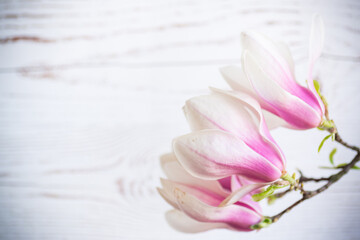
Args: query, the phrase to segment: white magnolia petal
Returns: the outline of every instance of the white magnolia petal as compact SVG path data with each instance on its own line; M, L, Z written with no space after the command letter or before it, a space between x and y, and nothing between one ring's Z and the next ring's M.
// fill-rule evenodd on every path
M207 189L215 193L225 197L230 193L223 188L219 182L210 180L207 181L202 179L197 178L188 173L180 164L173 153L169 153L161 156L160 159L162 168L168 179L179 183L186 184L196 187Z
M246 77L243 71L240 67L234 65L231 65L220 68L220 71L223 77L230 86L233 89L239 91L245 92L251 95L256 95L249 80ZM289 68L293 76L294 74L294 61L289 48L285 43L281 42L273 42L274 45L277 49L281 57L284 58ZM248 50L248 47L243 48ZM270 39L267 40L271 41Z
M275 129L279 127L294 128L284 120L276 115L268 111L264 110L262 112L267 126L269 130Z
M250 226L257 223L261 220L261 214L245 206L234 205L220 208L216 206L220 203L219 201L217 205L209 205L191 194L189 194L176 184L172 183L171 181L163 180L162 182L164 189L158 189L159 193L163 196L165 200L178 210L182 211L189 217L193 219L197 222L212 223L211 228L215 227L228 228L233 230L246 231L251 231ZM191 230L187 223L175 221L174 219L169 219L175 228L182 231L196 231L196 228ZM209 229L210 225L204 226L206 225L196 225L202 229Z
M273 182L263 183L256 183L244 186L231 193L225 200L223 200L219 206L220 207L227 206L232 204L238 201L244 197L246 195L255 190L270 184L274 182L273 180Z
M279 52L283 58L287 61L288 65L293 76L294 76L294 61L289 48L288 45L283 42L276 42L276 44L278 48Z
M201 112L199 112L194 103L196 101L195 98L191 98L193 99L188 100L183 108L183 111L189 125L192 131L195 131L205 129L209 129L218 128L218 125L213 121ZM212 109L207 109L210 110Z
M252 200L252 194L258 193L258 191L262 189L258 188L253 191L247 192L249 193L239 197L238 202L244 204L252 208L260 214L262 213L261 207L259 203ZM245 186L253 184L254 183L250 181L245 178L238 175L233 175L231 178L231 191L234 192L238 191L241 188ZM222 204L226 205L226 202L222 201L224 202L220 204Z
M219 69L223 77L233 90L244 92L250 95L252 95L256 96L256 94L253 89L251 84L247 78L246 77L243 71L240 67L231 65L230 66L226 66Z
M289 91L293 91L297 87L290 64L287 59L283 57L283 49L280 53L279 45L266 36L256 32L251 31L242 33L241 38L243 47L243 51L249 51L256 60L265 73L269 76L270 79L276 82L283 88Z
M175 189L175 194L179 208L185 213L192 218L198 221L205 222L222 222L227 223L231 226L238 230L243 231L251 231L250 226L258 223L261 219L261 215L258 213L245 207L237 205L232 205L224 207L218 207L210 206L200 201L196 198L184 192L179 189Z
M231 178L231 192L233 192L237 190L242 187L242 182L241 184L240 177L237 175L232 175Z
M177 138L173 142L174 153L181 164L188 172L197 177L205 179L218 179L237 174L245 176L254 181L266 182L278 179L281 175L281 171L261 155L255 152L237 137L229 133L220 130L210 129L191 133Z
M268 103L260 98L259 98L257 94L254 90L252 85L248 78L246 76L242 68L235 66L230 65L225 67L220 68L220 71L223 77L233 90L234 90L240 93L244 93L249 95L257 101L264 107L268 106Z
M157 188L158 193L159 193L166 202L172 206L177 209L179 209L179 208L176 202L176 199L173 193L169 192L169 189L165 190L166 189Z
M325 112L325 107L322 101L315 88L314 84L313 73L313 69L316 61L320 56L321 55L324 43L324 26L322 18L318 15L317 14L313 16L311 30L310 34L309 53L309 65L308 82L308 86L309 88L316 97L317 101L320 106L323 113Z
M280 87L292 95L297 97L313 108L320 112L321 110L317 100L313 93L306 88L298 84L295 80L293 72L293 62L289 62L289 58L286 53L279 44L273 41L264 35L254 32L247 32L242 34L242 42L244 46L244 51L250 52L252 56L269 80L273 81Z
M222 92L218 91L214 91L211 95L207 95L195 97L187 101L185 106L187 114L188 121L193 131L208 129L218 129L234 133L246 142L259 138L259 118L253 116L251 111L249 111L247 103Z
M256 59L249 51L245 50L243 53L242 60L243 68L248 79L249 79L258 95L266 100L270 100L274 104L279 104L284 103L292 96L277 84L270 79L257 63Z
M319 125L321 120L321 117L317 111L311 107L301 99L289 93L282 88L275 82L268 78L268 77L259 66L253 56L248 51L244 51L242 61L246 75L252 83L254 88L258 94L263 100L268 102L273 107L265 109L281 117L296 128L301 129L313 128Z
M180 189L188 194L193 196L205 203L212 206L218 206L225 197L217 194L211 191L197 187L192 185L188 185L175 182L165 179L161 179L161 183L163 187L163 190L167 192L169 194L173 194L176 189Z
M316 61L320 56L321 55L324 43L324 26L322 18L317 14L316 13L313 17L310 35L309 52L309 57L310 63L312 63Z
M207 231L212 229L223 228L228 228L230 227L226 224L221 222L200 222L190 217L184 213L178 210L171 210L165 213L167 214L165 215L166 219L170 226L171 226L175 229L181 232L190 233L195 233Z
M265 121L266 120L263 115L263 111L259 104L259 102L251 96L247 94L240 92L231 91L227 91L211 87L210 89L213 91L231 96L246 104L247 108L251 113L252 117L257 119L258 127L257 131L258 131L264 140L265 141L272 146L272 149L276 151L279 159L281 159L282 165L284 169L286 164L286 163L284 155L281 150L278 146L275 141L270 134L269 130ZM285 121L280 118L278 118L280 123ZM283 124L283 126L286 126L290 124L285 123L287 124ZM276 119L275 116L274 119ZM264 148L261 149L264 150Z

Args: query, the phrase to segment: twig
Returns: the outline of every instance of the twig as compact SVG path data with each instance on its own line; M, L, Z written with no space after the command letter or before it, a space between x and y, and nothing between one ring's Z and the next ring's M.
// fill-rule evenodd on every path
M300 174L299 182L301 183L308 182L312 182L310 181L314 182L329 181L330 177L314 178L309 178L304 176L302 172L303 171L298 170Z
M309 178L302 175L300 179L300 182L312 182L310 181L314 182L329 181L330 177L314 178Z
M335 137L335 141L336 141L346 147L355 151L360 152L360 148L352 145L350 145L343 141L339 134L336 134Z
M276 198L280 198L284 196L288 193L292 191L294 189L290 189L290 188L282 192L274 194L273 196Z
M329 177L325 178L308 178L304 176L300 171L301 176L299 180L300 186L304 182L314 181L315 182L327 181L327 183L321 187L313 191L305 191L301 186L302 194L302 198L278 214L268 218L274 222L278 221L283 215L304 201L313 197L326 190L333 184L343 177L348 171L356 165L356 163L360 161L360 150L358 147L350 145L343 141L337 132L336 132L335 136L335 140L344 146L355 151L357 151L357 155L353 158L351 162L344 166L338 173L334 174ZM281 196L284 195L290 191L290 189L284 192L278 194Z

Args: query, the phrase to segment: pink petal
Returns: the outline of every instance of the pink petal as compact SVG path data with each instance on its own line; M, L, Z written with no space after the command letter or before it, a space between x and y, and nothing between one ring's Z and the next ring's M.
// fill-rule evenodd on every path
M322 18L317 14L316 13L313 17L310 35L309 52L309 59L310 63L314 63L320 56L321 55L324 43L324 26Z
M285 60L292 75L293 77L294 75L294 61L291 54L289 47L285 43L281 42L274 42L275 45L276 43L277 49L278 50L281 57ZM296 81L295 77L294 80Z
M189 123L193 130L212 129L220 129L235 134L251 148L269 160L280 169L283 169L282 161L282 157L276 149L272 148L276 147L260 134L260 122L261 118L258 113L254 118L255 104L260 110L260 107L255 100L246 101L246 99L250 99L251 97L240 92L237 97L232 96L224 91L216 90L213 94L204 96L195 97L187 101L184 110Z
M249 180L248 179L243 177L239 175L233 175L234 178L232 180L235 182L239 182L240 187L236 187L232 188L232 192L234 192L235 191L241 187L255 183L253 181ZM255 190L248 195L251 195L257 193L262 190L257 190L259 189Z
M162 168L168 179L182 184L194 186L194 187L206 189L215 193L221 196L226 197L229 193L229 191L223 188L219 182L215 180L211 181L212 180L206 180L208 181L202 179L196 178L187 172L179 163L173 153L161 155L160 159Z
M179 137L173 141L173 147L175 155L181 164L188 172L197 177L207 179L220 179L235 174L239 174L249 178L255 181L266 182L272 181L278 179L281 175L281 171L265 158L252 150L245 143L235 136L229 133L219 130L203 130Z
M181 232L190 233L195 233L207 231L213 229L222 228L229 229L229 227L226 223L218 222L199 222L188 216L184 213L178 210L169 210L165 215L166 219L170 226L171 226L175 229Z
M227 82L233 90L250 95L252 97L261 104L262 107L270 107L270 106L267 102L262 100L257 94L254 90L252 85L248 78L246 76L244 72L240 67L236 66L228 66L220 68L220 71L223 77Z
M318 15L314 15L312 21L311 31L310 35L309 54L309 69L308 86L309 88L317 99L318 103L321 107L322 113L326 112L325 111L325 108L323 103L314 86L313 72L313 68L317 59L320 57L323 48L324 42L324 26L322 18Z
M259 134L249 134L241 137L244 139L245 143L249 145L252 149L260 154L266 158L281 170L285 169L285 158L281 150L272 137L267 127L267 124L263 115L263 111L257 101L249 95L239 92L230 91L226 91L214 88L211 88L212 91L224 94L232 97L243 103L243 106L247 109L257 126L253 131Z
M176 204L176 199L174 195L170 192L160 188L156 188L158 192L166 202L172 206L177 209L179 209L177 203Z
M297 97L287 92L283 89L275 82L270 79L257 64L252 56L249 52L245 51L243 55L243 63L246 75L252 83L254 88L261 98L269 104L271 105L271 108L264 108L267 110L281 117L296 128L301 129L306 129L316 127L320 124L322 118L319 113L307 104Z
M245 221L253 221L255 216L256 224L258 219L261 215L259 210L256 205L248 204L245 202L236 202L235 208L234 215L241 214L252 217L252 219L246 219L242 222L238 222L232 223L234 220L237 221L240 219L235 216L231 216L223 221L220 219L216 220L216 216L211 213L216 208L221 211L226 208L217 208L223 198L203 190L176 183L165 179L161 179L163 189L158 189L161 196L171 205L175 208L179 210L184 211L187 215L196 220L201 222L220 223L225 222L229 222L232 224L226 226L222 225L213 225L212 227L218 226L238 230L249 230L248 228L244 229L243 225L249 223ZM210 211L204 213L203 217L197 218L190 214L197 212L202 212L203 210L208 211L205 209L197 208L197 206L185 203L181 198L179 198L179 192L182 195L187 195L192 203L198 203L202 206L210 210ZM183 223L176 222L184 227ZM193 230L196 231L196 228Z
M197 197L207 203L214 206L218 206L230 193L230 192L224 189L218 181L206 180L199 179L194 177L185 171L180 165L173 154L166 154L161 157L161 164L167 176L171 180L161 179L161 182L165 189L158 189L158 190L165 200L167 200L170 204L174 206L174 201L176 201L167 193L173 191L175 187L177 187ZM251 196L250 195L240 200L241 202L252 208L256 211L260 213L261 211L260 206L259 208L258 203L251 200ZM226 182L228 179L228 183L230 187L231 181L231 177L222 179ZM242 182L249 183L249 181L242 178ZM239 182L240 185L240 179Z
M222 178L217 180L221 185L223 188L229 190L230 192L232 188L231 187L231 179L232 177L230 176L228 177Z
M283 89L293 95L296 96L314 109L319 113L321 113L320 107L315 97L312 92L298 84L295 80L293 73L293 62L290 63L287 61L288 57L284 59L284 52L283 47L279 49L279 45L274 42L270 39L265 36L258 33L252 32L247 32L242 34L242 43L245 51L250 52L253 57L258 65L262 70L268 78L276 83Z
M272 113L268 111L264 110L262 112L267 126L269 130L275 129L279 127L293 128L293 126L292 126L283 119Z
M268 74L271 79L273 79L282 87L289 90L293 87L297 87L296 86L292 69L292 61L290 64L287 60L289 57L285 58L283 53L287 54L282 46L280 50L278 45L273 41L264 35L256 32L248 31L250 32L244 32L241 34L241 38L243 49L243 51L249 51L256 59L263 70Z
M180 189L188 194L189 194L195 197L205 203L211 206L218 206L224 199L224 197L217 194L206 189L196 187L191 185L187 185L179 183L174 182L170 180L165 179L161 179L161 183L163 187L162 191L165 191L165 197L168 200L172 202L172 206L174 201L173 196L171 196L176 189Z
M274 182L269 182L267 183L256 183L244 186L231 193L231 195L229 195L224 201L223 200L219 206L225 206L233 204L243 198L248 194L252 192L257 189L261 188Z
M198 221L203 222L220 222L227 223L231 227L240 231L251 231L250 226L256 224L261 221L261 215L245 207L237 205L232 205L220 208L216 207L210 206L200 201L196 198L184 192L179 189L176 189L174 194L175 194L179 208L185 213L192 218Z
M231 192L233 192L242 187L243 185L241 181L240 182L240 177L237 175L231 175L233 176L229 177L231 180Z
M234 66L228 66L220 68L220 71L223 77L230 86L233 89L237 91L246 93L256 98L256 92L254 91L250 82L247 78L243 71L240 67Z
M248 207L250 207L260 214L261 214L262 211L259 203L252 200L252 194L254 194L257 192L256 189L255 190L248 192L243 195L239 197L237 197L237 201L239 201L243 203L247 204ZM239 189L243 187L254 183L244 178L237 175L232 175L231 180L231 191L234 192L238 192ZM226 201L225 203L224 201L220 204L228 205ZM233 201L234 204L236 201Z

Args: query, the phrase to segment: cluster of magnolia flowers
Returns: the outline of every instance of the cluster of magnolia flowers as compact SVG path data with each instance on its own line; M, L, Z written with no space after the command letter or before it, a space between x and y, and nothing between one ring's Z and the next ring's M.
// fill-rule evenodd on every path
M295 179L286 172L286 158L268 130L280 126L298 130L314 128L326 124L323 118L325 111L324 103L312 75L314 63L319 58L323 43L323 24L320 16L314 16L310 36L308 88L302 86L296 82L294 75L294 64L288 47L284 43L274 41L261 34L253 32L243 32L241 37L243 49L241 67L230 66L221 69L221 73L231 87L232 91L221 90L212 88L209 95L195 97L187 101L184 107L184 111L192 132L174 139L172 153L162 156L161 161L162 167L168 179L161 179L162 187L158 189L161 196L175 209L166 213L166 218L170 225L183 232L198 232L216 228L224 228L241 231L250 231L261 227L265 220L258 202L253 200L260 200L273 192L276 188L292 184ZM265 191L261 188L265 186L269 186Z

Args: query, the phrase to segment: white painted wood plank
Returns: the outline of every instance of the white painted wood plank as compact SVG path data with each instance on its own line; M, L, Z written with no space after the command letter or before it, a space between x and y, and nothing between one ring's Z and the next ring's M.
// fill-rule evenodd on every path
M166 224L163 214L170 207L156 194L155 187L159 185L159 177L163 176L158 163L158 156L170 149L172 138L190 131L180 109L187 98L206 93L209 85L227 88L217 69L225 64L239 64L241 50L239 34L242 30L257 29L289 44L297 64L296 73L300 82L306 77L307 42L312 12L318 12L324 17L326 29L325 53L317 65L316 75L322 83L334 117L344 139L359 145L359 91L360 29L358 22L360 7L358 1L237 1L163 1L35 1L0 1L0 239L226 239L243 238L254 239L305 239L357 239L360 232L355 226L360 224L357 216L360 212L358 172L351 173L327 192L300 206L270 228L257 233L238 233L220 230L194 235L188 235L175 232ZM272 132L288 158L289 169L300 167L309 174L322 175L330 172L316 168L319 164L326 165L328 152L336 145L327 143L321 154L316 154L316 147L324 135L315 130L298 132L280 129ZM297 197L293 195L264 210L269 215L278 211ZM340 149L335 158L339 163L352 157L352 152Z

